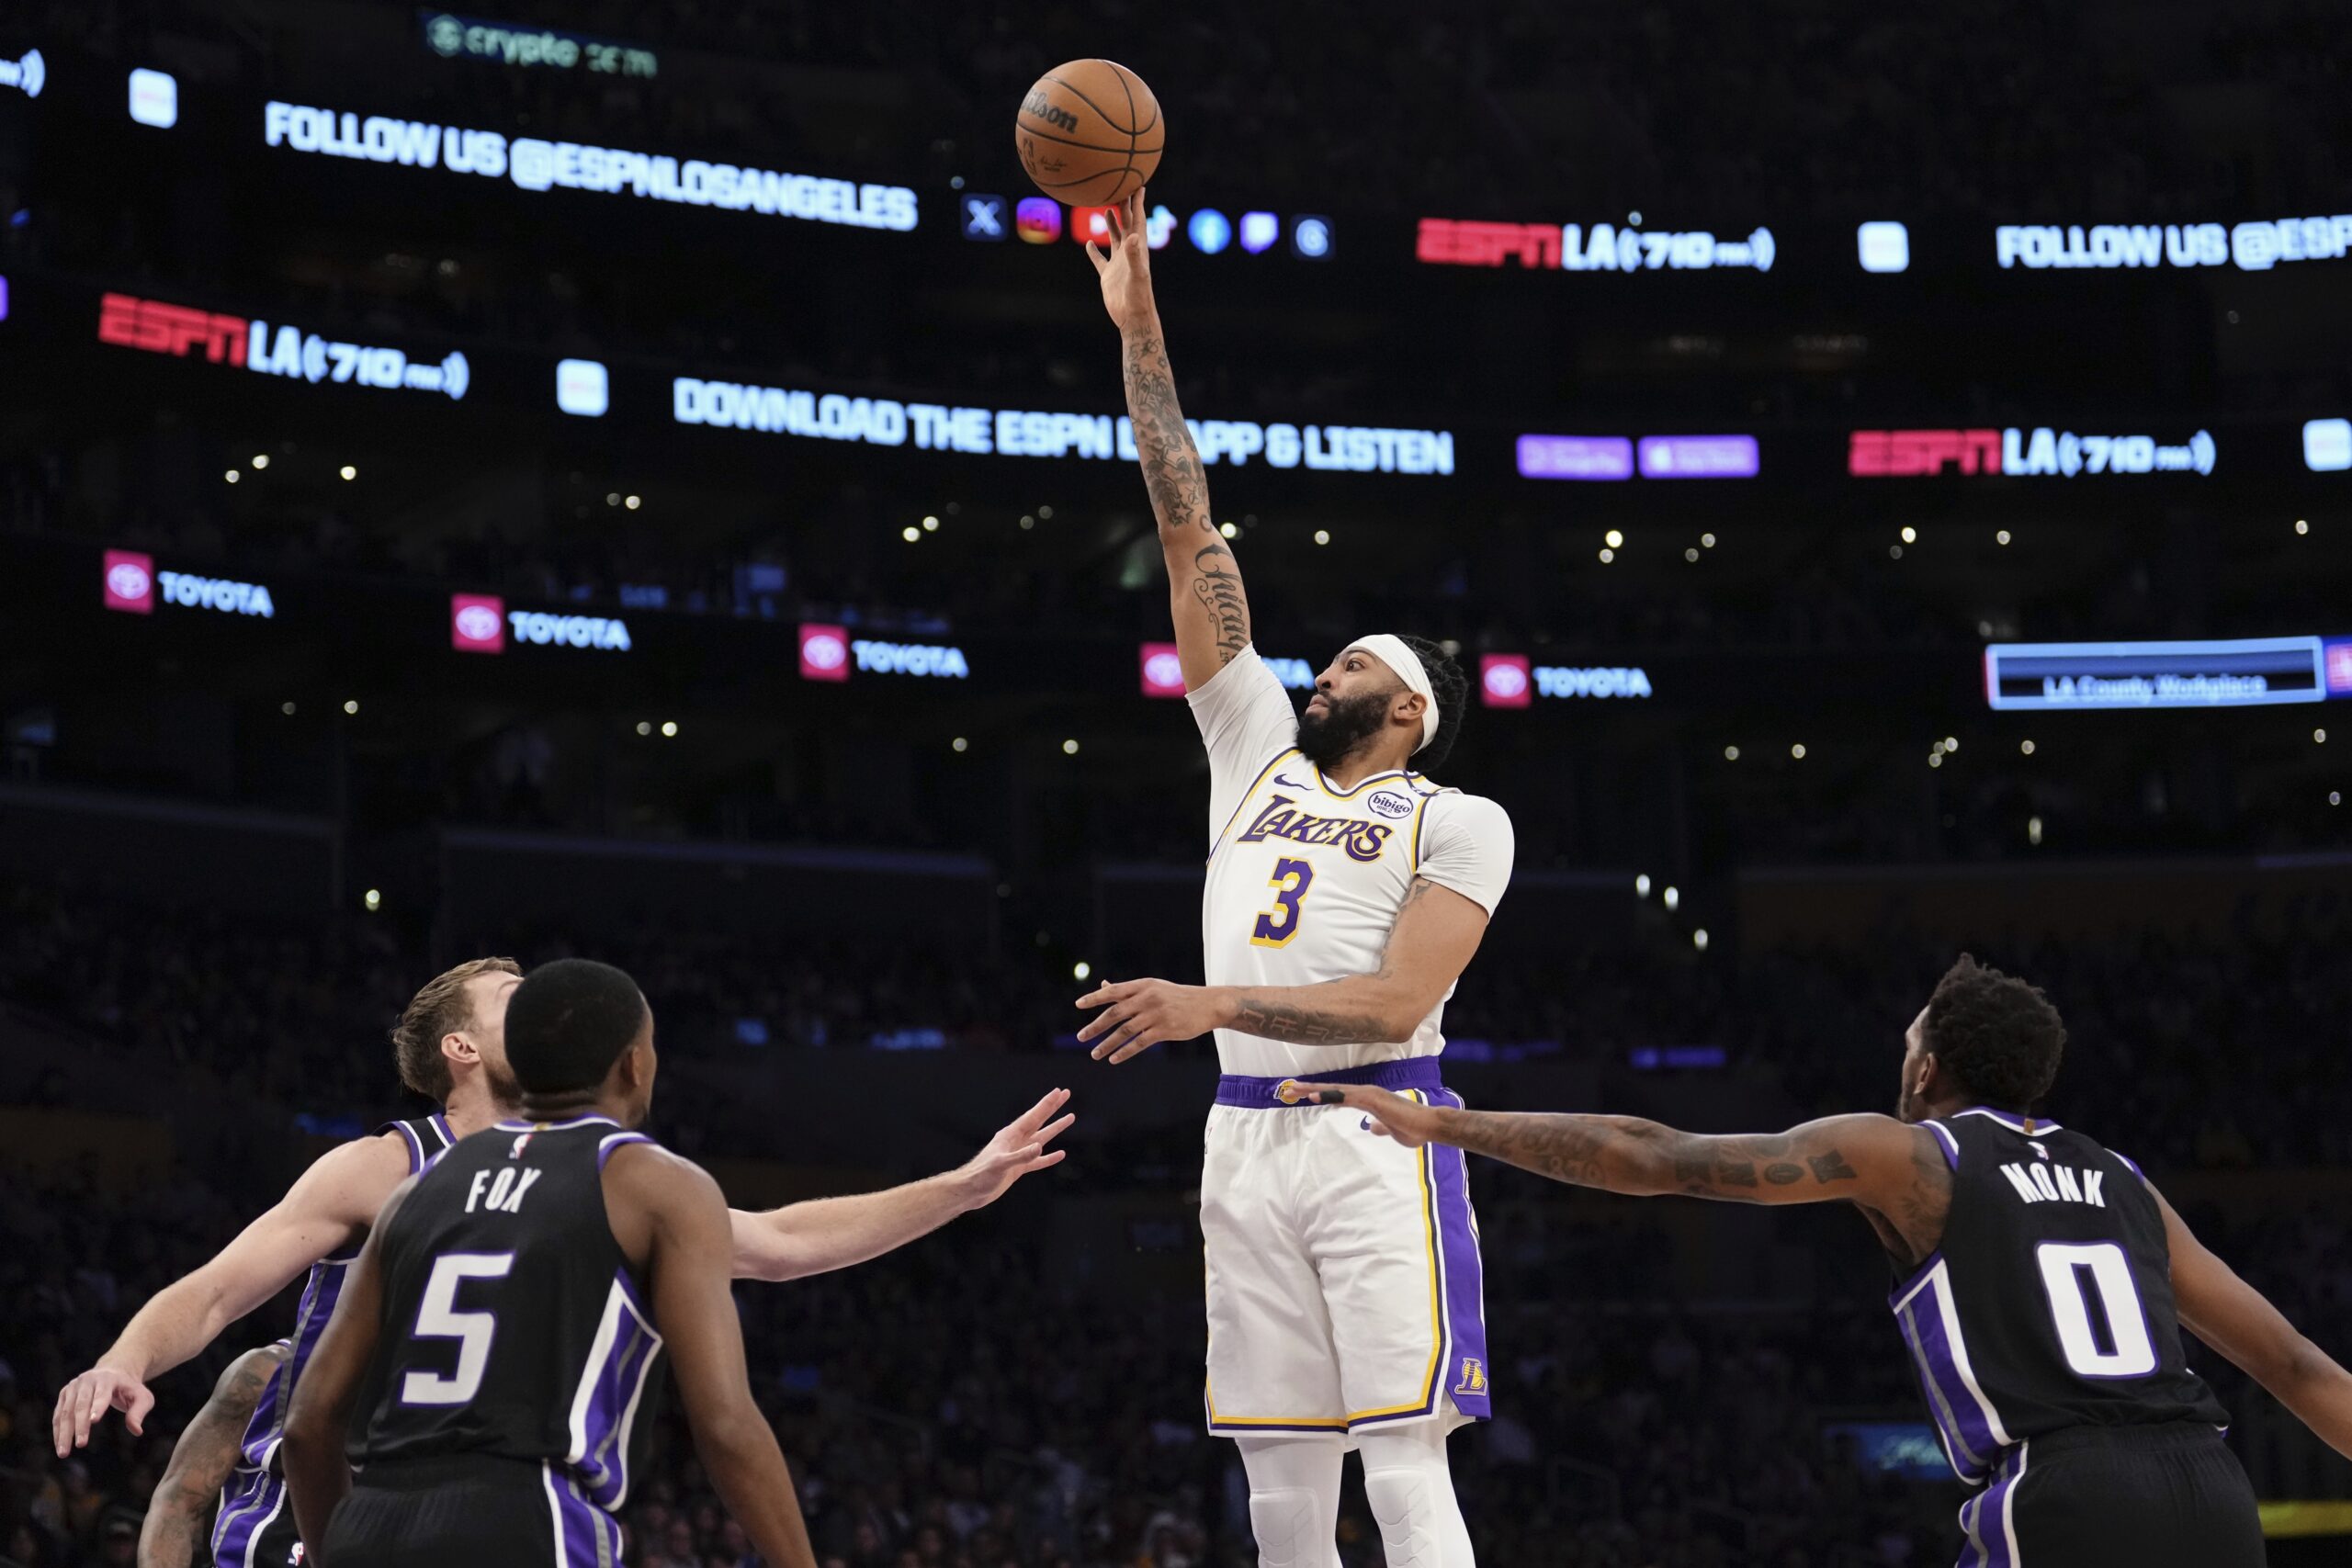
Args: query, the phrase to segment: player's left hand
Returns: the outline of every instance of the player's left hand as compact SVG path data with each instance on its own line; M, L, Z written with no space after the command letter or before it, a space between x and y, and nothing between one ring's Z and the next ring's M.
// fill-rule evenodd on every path
M1092 1043L1092 1059L1123 1063L1159 1042L1189 1040L1209 1032L1220 1024L1210 987L1179 985L1158 978L1110 983L1078 999L1079 1008L1102 1007L1104 1010L1078 1032L1080 1043Z
M1434 1108L1374 1086L1347 1084L1301 1084L1302 1097L1327 1105L1344 1106L1365 1113L1371 1132L1390 1137L1407 1148L1416 1148L1431 1140L1437 1129Z
M1068 1089L1054 1089L1020 1117L999 1131L984 1147L954 1174L964 1190L964 1207L967 1212L992 1203L1022 1177L1062 1162L1068 1150L1046 1147L1076 1121L1074 1113L1056 1115L1071 1097Z

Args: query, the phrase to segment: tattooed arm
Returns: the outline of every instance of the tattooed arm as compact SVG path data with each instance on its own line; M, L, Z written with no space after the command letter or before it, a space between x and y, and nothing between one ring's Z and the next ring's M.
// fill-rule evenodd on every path
M1105 305L1122 334L1125 387L1133 429L1169 572L1175 633L1185 684L1196 690L1250 644L1250 612L1237 561L1211 515L1204 468L1179 405L1164 337L1152 292L1142 192L1138 190L1113 214L1116 234L1106 254L1090 243L1087 251L1101 278Z
M1767 1204L1852 1201L1893 1230L1913 1258L1923 1257L1939 1242L1951 1192L1951 1174L1932 1132L1879 1114L1850 1114L1813 1121L1781 1134L1714 1136L1686 1133L1637 1118L1602 1115L1484 1112L1426 1105L1367 1086L1329 1086L1317 1095L1326 1104L1343 1104L1371 1114L1379 1130L1411 1146L1432 1142L1461 1147L1561 1181L1633 1196L1682 1195Z
M1424 878L1416 878L1406 896L1375 971L1296 987L1189 987L1156 979L1111 983L1080 998L1078 1005L1105 1010L1079 1032L1095 1059L1122 1063L1158 1042L1190 1039L1221 1027L1306 1046L1406 1042L1464 970L1482 940L1489 919L1486 908L1468 897Z
M208 1403L180 1435L147 1509L137 1550L137 1568L189 1568L209 1548L209 1527L214 1504L240 1458L239 1440L266 1384L285 1356L285 1347L274 1344L246 1352L232 1363L219 1380Z

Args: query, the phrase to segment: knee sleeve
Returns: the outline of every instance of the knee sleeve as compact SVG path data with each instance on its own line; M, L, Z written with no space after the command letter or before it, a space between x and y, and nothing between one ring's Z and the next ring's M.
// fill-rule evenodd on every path
M1387 1568L1442 1568L1439 1542L1437 1502L1430 1475L1425 1466L1378 1468L1368 1462L1363 1475L1367 1500L1383 1537Z
M1336 1530L1343 1448L1336 1439L1241 1439L1240 1450L1249 1483L1249 1514L1261 1568L1338 1568Z
M1314 1493L1298 1487L1261 1491L1253 1486L1249 1496L1249 1512L1261 1568L1310 1568L1317 1560L1313 1554L1317 1546L1329 1546L1329 1530L1319 1532L1325 1538L1318 1543L1318 1511Z
M1387 1568L1474 1568L1475 1558L1463 1517L1453 1489L1442 1427L1431 1424L1365 1437L1360 1441L1367 1501L1382 1534Z

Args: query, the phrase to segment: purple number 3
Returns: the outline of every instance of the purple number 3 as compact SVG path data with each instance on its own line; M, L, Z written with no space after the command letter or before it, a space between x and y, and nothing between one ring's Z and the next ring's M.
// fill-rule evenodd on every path
M1285 858L1277 861L1269 886L1276 889L1275 907L1258 914L1251 941L1253 946L1283 947L1297 934L1303 901L1312 884L1315 871L1311 863L1304 859Z

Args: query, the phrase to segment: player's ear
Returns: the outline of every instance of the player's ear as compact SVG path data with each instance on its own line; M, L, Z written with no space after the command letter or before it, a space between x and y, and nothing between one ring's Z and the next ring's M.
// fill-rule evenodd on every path
M442 1037L441 1045L442 1054L450 1063L469 1066L478 1064L481 1058L478 1046L462 1033L453 1032Z

